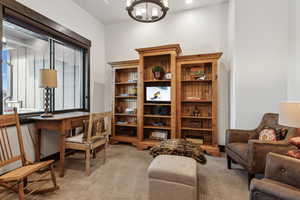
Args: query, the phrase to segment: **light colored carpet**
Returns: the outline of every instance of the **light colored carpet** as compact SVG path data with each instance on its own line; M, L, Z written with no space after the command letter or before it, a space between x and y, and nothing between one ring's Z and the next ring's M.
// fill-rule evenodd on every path
M148 151L139 151L134 147L126 145L114 145L109 147L107 154L107 161L103 165L103 154L98 152L97 159L93 161L92 174L88 177L85 176L84 169L84 163L82 159L83 154L77 154L67 159L66 164L66 174L63 179L57 178L61 190L42 196L38 196L38 199L46 200L147 200L147 192L148 188L147 177L147 169L152 159ZM207 156L208 160L207 165L199 165L199 200L247 200L249 194L247 186L247 173L241 170L226 170L226 158L216 158Z

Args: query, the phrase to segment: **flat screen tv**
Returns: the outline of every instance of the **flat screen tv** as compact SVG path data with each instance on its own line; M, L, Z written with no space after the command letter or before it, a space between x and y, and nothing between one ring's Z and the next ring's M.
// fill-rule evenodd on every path
M170 102L171 100L171 87L167 86L162 86L164 87L146 87L146 101L151 102Z

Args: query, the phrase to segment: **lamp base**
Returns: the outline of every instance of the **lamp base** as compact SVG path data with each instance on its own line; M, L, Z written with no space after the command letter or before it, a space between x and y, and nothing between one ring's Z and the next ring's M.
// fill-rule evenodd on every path
M41 115L39 115L43 118L49 118L53 117L53 114L51 113L45 113Z

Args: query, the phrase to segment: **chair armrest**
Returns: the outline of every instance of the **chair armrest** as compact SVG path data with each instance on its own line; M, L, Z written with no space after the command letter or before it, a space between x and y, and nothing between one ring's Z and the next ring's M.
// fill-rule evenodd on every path
M296 148L288 143L289 142L283 141L278 141L274 142L270 141L252 140L249 140L248 145L248 150L249 166L251 170L252 171L256 173L261 173L265 171L266 162L267 154L271 152L281 154L286 154L289 150L294 149Z
M270 199L275 199L294 200L299 200L300 192L300 190L297 189L281 183L273 181L269 181L266 179L259 180L257 179L253 179L251 183L250 189L251 193L251 200L256 200L260 199L255 196L260 193L270 197Z
M230 144L231 143L247 143L249 139L254 139L257 134L255 130L246 130L232 129L228 129L226 132L226 145Z
M295 187L300 188L300 160L285 156L273 153L269 153L267 157L266 169L265 173L265 177L276 181L290 185Z

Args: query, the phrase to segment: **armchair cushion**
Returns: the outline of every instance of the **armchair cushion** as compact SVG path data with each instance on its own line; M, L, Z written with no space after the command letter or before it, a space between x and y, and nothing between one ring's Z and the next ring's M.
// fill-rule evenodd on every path
M254 200L299 200L300 193L299 189L289 185L275 181L268 179L264 179L260 180L254 179L251 183L251 199Z
M294 187L300 188L300 160L292 158L287 156L270 153L268 156L267 161L267 165L265 173L265 178L271 179L286 184L290 185Z
M248 148L249 148L248 160L249 166L255 174L256 173L264 172L266 164L266 160L267 154L271 152L280 154L285 155L289 150L294 149L294 147L286 142L287 141L274 141L276 142L270 141L250 140L249 139L249 144Z
M248 144L246 143L229 143L231 144L227 145L227 148L231 150L231 151L236 153L240 158L241 159L245 161L247 161L248 157Z
M226 131L226 143L227 145L231 143L248 143L248 140L253 139L258 139L258 135L256 131L254 130L244 130L234 129L230 129Z

